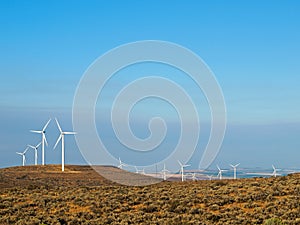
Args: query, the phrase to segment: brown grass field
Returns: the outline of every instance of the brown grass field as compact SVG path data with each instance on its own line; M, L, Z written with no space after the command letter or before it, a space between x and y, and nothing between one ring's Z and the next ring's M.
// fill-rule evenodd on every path
M269 178L257 178L232 180L194 181L179 182L175 181L167 181L152 185L139 187L119 185L103 178L89 166L76 166L66 165L66 172L60 172L60 165L49 165L45 166L29 166L0 169L0 224L75 224L175 224L263 224L300 224L300 174L294 174L283 177ZM141 175L122 171L114 167L100 166L96 169L115 174L120 180L137 179L143 184L146 179L154 179Z

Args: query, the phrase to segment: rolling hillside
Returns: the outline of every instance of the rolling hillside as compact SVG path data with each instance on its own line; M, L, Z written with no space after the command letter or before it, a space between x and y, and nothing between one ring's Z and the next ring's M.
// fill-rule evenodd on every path
M140 187L119 185L105 179L88 166L66 166L66 170L63 174L58 165L14 167L0 170L0 224L215 224L264 224L268 220L276 218L284 223L276 224L300 224L300 174L293 174L285 177L227 180L172 182L168 181L153 185ZM119 170L117 167L97 167L107 173L113 173L122 180L135 179L144 182L148 177Z

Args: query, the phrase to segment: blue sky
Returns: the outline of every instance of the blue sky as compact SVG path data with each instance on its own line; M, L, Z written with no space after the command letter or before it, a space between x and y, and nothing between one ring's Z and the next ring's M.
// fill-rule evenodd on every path
M161 40L173 42L188 48L200 56L213 71L223 91L227 107L228 127L223 146L215 163L224 164L240 162L246 166L259 166L268 167L273 163L281 167L300 167L300 92L298 87L300 83L300 17L299 13L300 5L299 1L131 1L5 1L0 2L0 77L0 115L0 150L1 154L0 167L20 164L20 160L14 151L20 151L27 145L40 139L29 133L28 129L37 129L45 123L49 117L59 117L62 124L66 129L72 130L71 113L74 93L83 73L94 60L109 50L125 43L143 40ZM72 136L67 139L72 153L68 152L68 163L84 163ZM53 151L49 146L48 153L50 163L59 163L58 151ZM49 128L49 138L54 142L58 134L53 123ZM202 154L198 152L190 162L194 163Z

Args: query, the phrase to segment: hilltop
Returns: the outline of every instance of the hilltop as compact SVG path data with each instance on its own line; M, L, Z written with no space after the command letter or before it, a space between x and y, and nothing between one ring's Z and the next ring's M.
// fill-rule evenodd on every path
M172 182L168 181L148 186L138 187L120 185L107 180L101 176L89 166L66 166L66 171L62 173L58 165L14 167L0 170L0 224L107 224L213 224L262 224L270 218L278 218L286 224L300 224L300 174L292 174L284 177L258 178L231 180L227 180ZM143 181L146 176L125 172L115 167L103 166L97 168L110 173L116 173L120 179L137 179Z
M133 180L141 184L145 184L153 180L154 178L147 176L126 171L113 166L99 166L91 167L87 165L66 165L63 173L60 165L39 165L37 166L20 166L0 169L0 188L20 187L35 186L50 186L48 187L64 186L68 187L110 185L119 185L119 183L125 183L129 180ZM113 182L105 178L95 171L100 170L102 172L100 173L112 176L118 183Z

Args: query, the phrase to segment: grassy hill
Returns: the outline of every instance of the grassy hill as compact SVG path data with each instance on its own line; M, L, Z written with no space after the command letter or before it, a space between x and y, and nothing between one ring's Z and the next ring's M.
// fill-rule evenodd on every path
M177 182L162 182L154 185L139 187L120 185L105 179L88 166L75 166L67 165L63 174L59 165L48 165L46 166L31 166L0 169L0 224L144 224L262 224L271 218L278 218L285 224L300 224L300 174L289 175L285 177L269 178L259 178L232 180L195 181ZM119 170L118 168L102 166L97 169L108 173L112 173L121 180L135 179L144 182L148 177Z
M78 186L86 186L113 185L117 185L120 183L129 183L125 181L134 181L138 184L143 185L155 180L154 178L148 176L144 176L140 174L132 173L122 170L112 166L98 166L92 167L88 166L66 165L63 173L60 165L48 165L44 166L38 165L40 166L22 166L0 169L0 188L18 187L35 186L47 186L52 187L65 186L69 187ZM119 183L116 183L106 179L100 175L95 171L100 170L102 174L112 177L112 178Z

